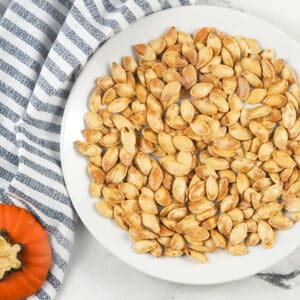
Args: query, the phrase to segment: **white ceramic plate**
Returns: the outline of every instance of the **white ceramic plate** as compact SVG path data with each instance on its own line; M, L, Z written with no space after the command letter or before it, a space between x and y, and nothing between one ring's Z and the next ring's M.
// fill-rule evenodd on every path
M204 6L191 6L167 10L151 15L140 20L104 44L91 58L78 78L69 97L65 111L61 139L61 154L63 171L68 191L74 206L84 224L99 242L112 253L131 266L152 276L175 282L189 284L211 284L222 283L242 278L256 273L272 265L288 255L300 245L300 239L296 238L300 232L300 225L296 225L292 229L279 233L278 242L275 247L269 250L264 250L261 246L251 247L249 255L234 257L223 251L209 255L209 262L205 264L199 264L188 258L166 258L156 259L149 255L137 255L131 250L132 244L128 237L128 234L115 225L112 221L98 215L94 207L95 199L91 198L88 191L90 180L86 171L87 160L75 150L73 142L82 139L81 131L84 127L83 116L87 109L88 99L97 77L108 74L109 67L112 60L119 61L122 56L132 54L131 45L147 42L159 36L168 28L173 25L179 29L192 33L199 28L205 26L212 26L229 34L241 35L256 38L263 48L274 48L278 57L286 59L296 70L300 70L300 46L291 38L280 30L261 20L241 12L230 9Z

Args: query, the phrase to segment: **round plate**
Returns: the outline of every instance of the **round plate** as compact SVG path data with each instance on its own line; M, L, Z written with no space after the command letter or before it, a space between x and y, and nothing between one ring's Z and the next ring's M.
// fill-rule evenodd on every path
M247 256L231 256L223 250L208 256L209 260L207 264L199 264L189 258L166 258L156 259L149 255L138 255L133 252L132 245L127 233L119 228L112 220L99 216L94 207L96 200L90 197L89 192L90 179L86 171L87 161L74 147L74 140L83 140L81 130L85 127L83 119L85 113L88 109L87 105L90 94L95 84L95 78L108 74L111 61L120 61L122 56L132 54L132 45L146 42L158 37L171 26L175 26L179 30L194 33L199 27L211 26L232 35L241 35L257 39L262 47L275 49L277 57L282 57L297 70L300 70L300 62L299 58L300 46L291 38L280 30L257 18L235 10L223 8L204 6L189 6L162 11L141 19L108 41L93 55L76 81L68 100L64 115L61 139L61 154L63 171L66 185L74 206L84 224L99 242L112 253L131 266L152 276L170 281L187 284L211 284L222 283L242 278L256 273L272 265L289 254L300 245L300 239L296 238L300 232L300 224L288 230L279 232L277 245L268 251L259 246L250 248Z

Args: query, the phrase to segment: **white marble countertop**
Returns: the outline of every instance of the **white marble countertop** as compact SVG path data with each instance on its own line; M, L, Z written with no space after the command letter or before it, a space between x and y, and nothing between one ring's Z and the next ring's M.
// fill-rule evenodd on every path
M244 298L242 300L263 299L289 299L287 300L299 299L300 295L300 284L289 290L280 289L254 277L223 285L213 286L188 286L171 283L152 278L133 269L122 262L106 251L89 233L82 225L78 225L74 248L63 286L57 297L57 300L74 300L81 299L94 300L98 299L111 300L117 299L128 300L142 299L145 300L183 300L187 299L190 300L203 298L211 300L232 300ZM197 4L204 4L224 6L239 9L262 18L274 24L288 33L300 42L300 28L299 24L300 0L287 0L283 1L265 0L198 0ZM255 292L252 290L255 285Z

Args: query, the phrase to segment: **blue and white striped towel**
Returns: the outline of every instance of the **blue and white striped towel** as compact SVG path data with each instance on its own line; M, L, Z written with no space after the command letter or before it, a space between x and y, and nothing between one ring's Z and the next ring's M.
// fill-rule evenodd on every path
M0 0L0 202L12 203L25 208L35 215L47 230L51 241L53 253L53 265L44 287L31 299L53 299L61 284L72 246L75 224L75 215L65 187L60 164L59 143L60 126L67 97L78 72L101 43L119 31L143 16L158 10L191 3L187 0L151 1L137 0L96 0Z
M62 282L73 241L76 218L65 188L60 165L59 144L60 126L66 100L75 78L87 60L104 41L141 17L158 10L181 5L189 5L196 0L101 0L0 0L0 202L14 204L26 208L37 217L49 233L53 252L53 266L43 287L32 299L53 299ZM269 273L258 274L257 276L279 287L288 288L296 284L300 270L295 269L295 264L300 261L299 253L273 268Z

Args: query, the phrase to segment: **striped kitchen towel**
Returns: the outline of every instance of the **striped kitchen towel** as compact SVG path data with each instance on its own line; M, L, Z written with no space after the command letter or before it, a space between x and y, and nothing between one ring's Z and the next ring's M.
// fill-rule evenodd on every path
M153 0L149 1L139 0L23 0L0 0L0 202L18 205L27 209L36 216L49 233L53 254L53 266L43 287L32 299L53 299L62 282L72 246L76 219L65 187L61 169L59 138L62 118L67 97L74 81L82 67L97 48L106 40L138 19L155 11L181 5L187 5L194 1L182 0Z
M59 147L60 126L66 100L73 83L86 61L103 42L141 17L158 10L181 5L188 5L195 2L186 0L75 0L0 0L0 202L18 205L27 209L36 216L49 233L53 252L53 266L43 287L32 299L53 299L62 282L72 246L76 221L76 216L65 188L61 170ZM300 261L299 251L265 273L257 274L256 278L261 278L279 287L290 288L300 280L300 270L295 267Z

